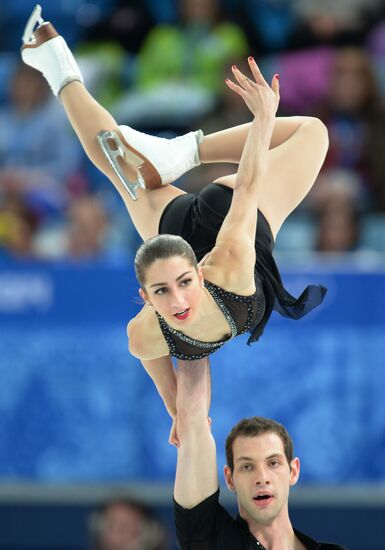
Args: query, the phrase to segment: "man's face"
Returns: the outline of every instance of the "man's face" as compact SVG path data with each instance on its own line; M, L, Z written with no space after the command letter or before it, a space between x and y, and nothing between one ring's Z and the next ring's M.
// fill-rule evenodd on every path
M289 466L285 455L283 444L279 436L274 433L266 433L261 435L252 437L240 436L236 438L233 444L234 468L233 473L225 466L225 476L228 487L237 494L239 512L242 518L246 520L248 524L269 525L276 519L288 514L288 502L289 488L297 482L299 475L299 459L295 458Z

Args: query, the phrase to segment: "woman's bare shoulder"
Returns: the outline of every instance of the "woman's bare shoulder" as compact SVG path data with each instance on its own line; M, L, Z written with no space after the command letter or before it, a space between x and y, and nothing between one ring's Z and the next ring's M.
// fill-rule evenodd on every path
M145 305L142 309L127 325L127 334L129 341L129 350L131 354L140 359L146 360L153 359L169 354L169 350L160 328L158 320L152 306Z

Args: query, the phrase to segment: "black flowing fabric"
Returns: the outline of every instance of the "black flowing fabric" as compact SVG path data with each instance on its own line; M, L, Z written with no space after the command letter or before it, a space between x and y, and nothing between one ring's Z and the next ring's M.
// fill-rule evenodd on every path
M163 213L159 225L159 234L179 234L191 245L199 262L215 245L216 238L225 217L230 207L233 190L225 186L213 183L206 186L197 194L184 194L177 197L168 204ZM255 241L256 260L255 267L255 277L261 281L266 299L266 306L265 313L261 321L250 331L251 335L248 340L249 345L259 339L273 310L285 317L297 320L304 316L323 302L327 289L320 285L308 285L297 299L284 288L278 268L272 254L274 246L274 239L268 222L262 212L258 209L257 227Z

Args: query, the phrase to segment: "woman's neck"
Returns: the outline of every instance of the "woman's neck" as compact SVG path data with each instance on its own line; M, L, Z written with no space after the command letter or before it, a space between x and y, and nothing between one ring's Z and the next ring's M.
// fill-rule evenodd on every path
M202 290L200 302L197 305L197 312L193 322L184 329L179 325L171 324L172 327L195 339L209 342L218 341L230 336L231 332L230 328L223 314L208 290L205 286Z

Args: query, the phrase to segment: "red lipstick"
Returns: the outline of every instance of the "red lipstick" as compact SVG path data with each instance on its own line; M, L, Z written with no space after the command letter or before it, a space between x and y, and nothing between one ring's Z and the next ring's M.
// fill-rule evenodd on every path
M190 313L190 308L186 308L188 309L182 311L175 314L173 315L179 320L184 320L188 318Z

